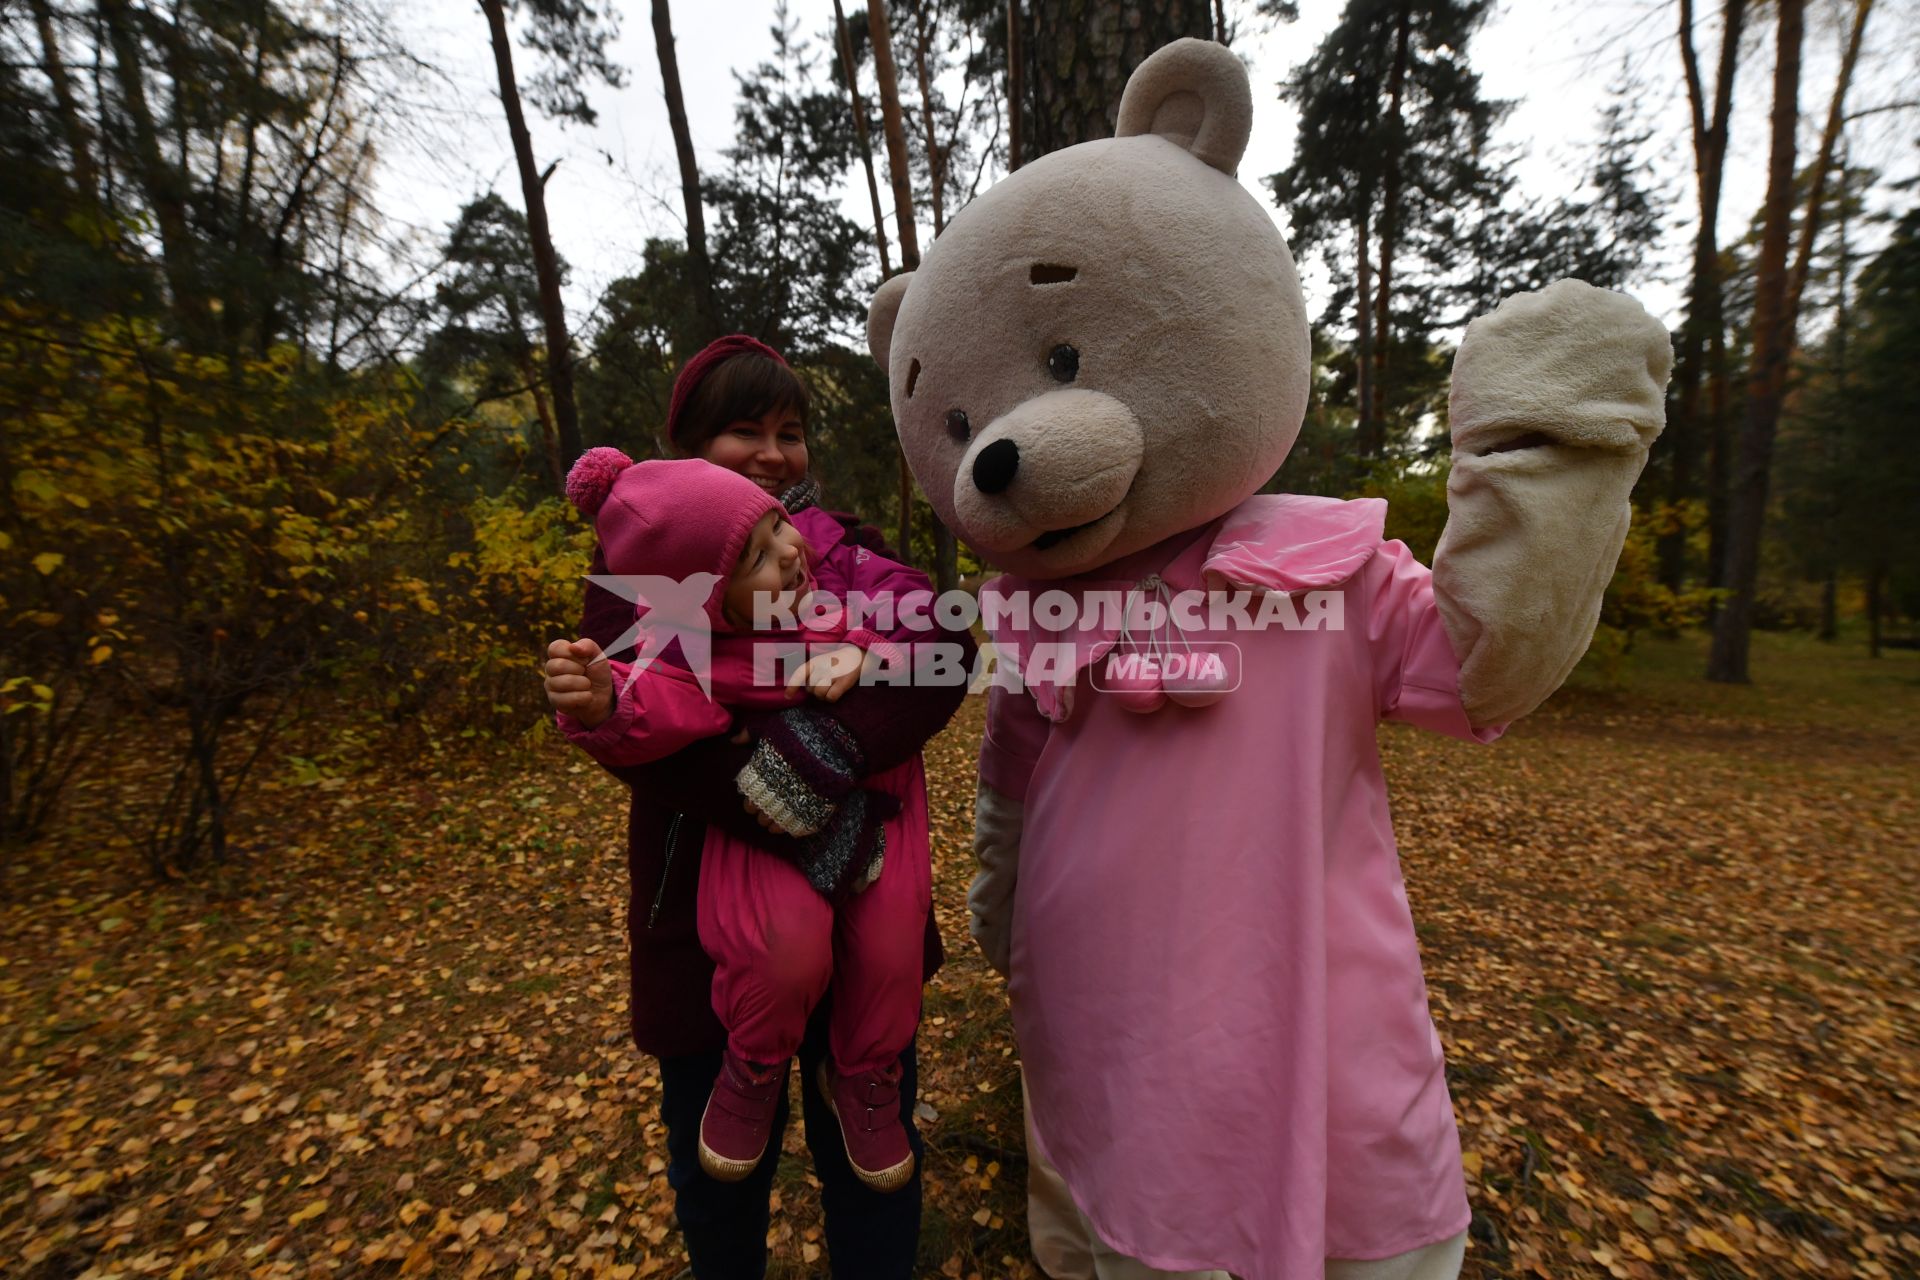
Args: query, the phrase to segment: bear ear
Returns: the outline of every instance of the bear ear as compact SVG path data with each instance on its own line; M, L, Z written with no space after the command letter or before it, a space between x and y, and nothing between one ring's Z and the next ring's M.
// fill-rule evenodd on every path
M869 351L884 373L888 371L892 333L897 315L910 281L911 272L903 272L886 280L876 292L870 304L867 330Z
M1128 80L1119 109L1116 137L1157 134L1185 148L1208 165L1234 176L1250 135L1253 101L1247 72L1237 57L1222 44L1188 37L1161 48L1141 63Z

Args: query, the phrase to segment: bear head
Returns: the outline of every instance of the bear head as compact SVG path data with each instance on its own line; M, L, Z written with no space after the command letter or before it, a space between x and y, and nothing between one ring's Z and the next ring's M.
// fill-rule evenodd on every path
M1220 44L1186 38L1158 50L1133 73L1122 96L1117 137L1064 148L1018 170L959 212L914 271L886 281L869 308L869 349L889 374L892 408L907 459L935 511L962 538L998 566L1032 578L1079 574L1218 518L1257 490L1282 463L1302 424L1310 375L1308 324L1294 263L1270 216L1233 176L1249 136L1252 108L1248 76L1237 58Z

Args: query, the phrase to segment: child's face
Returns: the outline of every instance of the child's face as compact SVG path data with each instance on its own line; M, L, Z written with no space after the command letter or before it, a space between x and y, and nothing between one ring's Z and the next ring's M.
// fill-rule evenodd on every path
M751 533L732 574L722 602L722 614L729 624L741 630L753 629L755 600L760 599L783 611L794 611L811 585L807 542L783 511L776 509L763 515Z
M706 443L701 455L708 461L743 475L775 497L805 477L809 460L804 429L798 415L790 410L773 410L757 420L744 419L731 423Z

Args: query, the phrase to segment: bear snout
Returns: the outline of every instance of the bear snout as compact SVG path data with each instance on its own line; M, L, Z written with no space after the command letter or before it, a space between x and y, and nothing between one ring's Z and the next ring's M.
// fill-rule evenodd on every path
M1102 522L1121 505L1132 486L1146 451L1142 427L1125 403L1106 393L1077 388L1044 393L1016 406L979 432L974 446L953 475L952 495L958 530L976 547L991 554L1026 548L1051 535ZM1103 534L1089 534L1095 542L1117 531L1118 521L1109 521Z
M1019 449L1014 440L1002 438L988 445L975 456L972 472L975 487L985 494L998 494L1006 490L1013 481L1019 465Z

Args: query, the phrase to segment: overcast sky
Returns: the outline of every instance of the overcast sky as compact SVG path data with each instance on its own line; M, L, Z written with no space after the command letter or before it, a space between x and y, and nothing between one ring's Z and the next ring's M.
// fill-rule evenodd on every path
M1676 221L1684 222L1694 199L1685 99L1670 0L1505 0L1469 49L1487 96L1518 101L1498 140L1524 147L1521 187L1534 195L1561 194L1577 184L1597 133L1608 86L1631 58L1645 86L1648 122L1657 129L1661 183L1677 199ZM624 0L616 57L630 72L625 88L592 93L600 122L591 130L530 120L539 163L561 162L547 189L556 246L571 265L570 312L580 317L607 282L635 270L648 237L682 235L678 173L659 78L647 4ZM387 139L377 199L423 243L438 241L465 202L492 188L520 207L519 185L497 98L484 18L473 0L415 0L396 16L407 44L445 70L446 82L419 79L409 97L430 108L421 124ZM673 11L680 70L695 147L704 173L718 166L733 133L736 70L746 71L771 55L772 4L745 0L682 0ZM1300 22L1236 40L1235 48L1252 68L1256 119L1240 179L1281 222L1263 179L1289 163L1297 121L1275 88L1334 25L1344 0L1303 0ZM1771 55L1752 58L1742 73L1721 230L1723 240L1740 234L1763 196ZM1913 0L1882 0L1853 107L1914 96ZM1814 0L1802 93L1803 149L1810 152L1831 86L1838 36L1829 8ZM1916 154L1900 116L1885 114L1862 120L1855 154L1900 175L1912 173ZM1678 323L1683 244L1676 236L1635 291L1656 314ZM790 8L824 76L832 0L794 0ZM850 172L845 209L862 226L872 222L862 174ZM1711 77L1717 34L1702 30L1700 57ZM516 46L522 80L530 66L528 50Z

